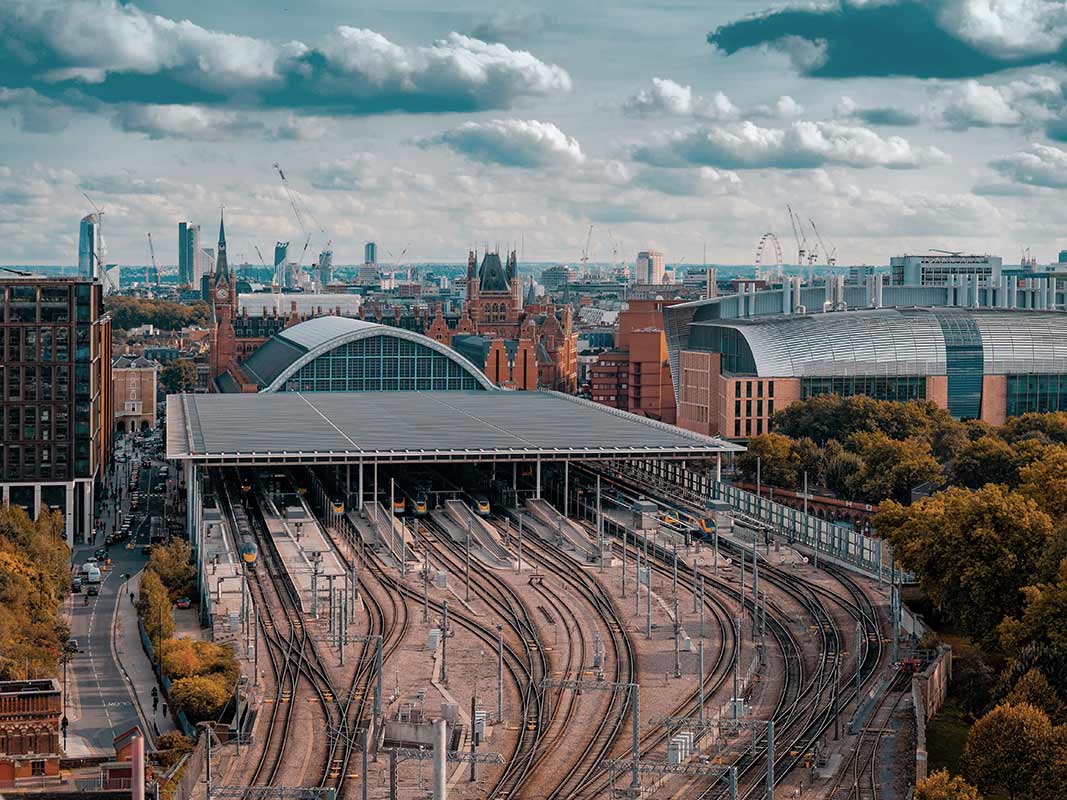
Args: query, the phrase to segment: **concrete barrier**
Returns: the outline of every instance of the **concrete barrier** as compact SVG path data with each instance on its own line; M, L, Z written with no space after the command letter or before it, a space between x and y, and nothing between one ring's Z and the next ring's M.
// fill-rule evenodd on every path
M915 755L916 781L927 778L928 758L926 739L926 724L942 707L946 698L951 681L952 661L952 648L947 645L941 645L937 657L920 673L912 677L912 696L915 716L916 732L916 750Z

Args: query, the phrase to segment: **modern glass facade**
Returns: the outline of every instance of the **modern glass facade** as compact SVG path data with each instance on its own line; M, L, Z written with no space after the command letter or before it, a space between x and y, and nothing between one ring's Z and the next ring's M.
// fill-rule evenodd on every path
M947 311L934 311L945 338L948 400L949 412L957 419L980 419L984 363L982 335L973 316Z
M386 334L351 341L319 356L299 369L284 385L283 391L430 391L483 389L482 384L459 363L422 344Z
M845 397L859 395L865 395L879 400L900 401L922 400L926 398L926 381L925 377L905 376L840 375L834 376L801 378L801 398L805 399L815 396L833 394Z
M1006 413L1008 417L1015 416L1030 412L1051 412L1067 410L1067 374L1031 374L1027 375L1007 375Z
M694 350L721 354L721 369L723 373L742 375L757 375L757 367L750 347L742 333L736 329L723 326L694 326L691 330L689 346Z

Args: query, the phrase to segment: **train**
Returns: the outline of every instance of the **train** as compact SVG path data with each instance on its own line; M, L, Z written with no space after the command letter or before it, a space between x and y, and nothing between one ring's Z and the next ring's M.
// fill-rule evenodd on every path
M428 511L428 504L427 495L424 493L416 492L411 498L411 510L413 515L417 517L422 517L426 515Z
M474 513L479 516L486 517L490 515L491 511L490 501L487 496L480 494L474 494L470 496L470 504Z
M344 504L342 500L338 499L332 499L330 502L332 511L336 514L340 514L344 513Z
M392 506L394 515L403 515L406 511L406 498L403 496L393 497Z

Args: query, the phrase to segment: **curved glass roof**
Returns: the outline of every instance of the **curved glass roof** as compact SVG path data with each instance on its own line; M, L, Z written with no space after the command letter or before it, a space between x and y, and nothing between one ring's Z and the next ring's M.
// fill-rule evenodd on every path
M735 329L743 336L753 355L757 375L771 377L803 377L827 375L946 375L946 328L953 331L955 322L976 326L981 339L985 374L1067 373L1067 314L1056 312L938 307L934 308L888 308L769 317L694 321L691 328L726 327Z
M391 337L413 341L441 354L457 364L478 381L484 389L497 389L481 370L453 349L425 336L403 329L346 317L324 316L305 321L285 329L260 346L241 366L243 370L259 384L261 391L276 391L292 375L316 357L350 342L375 336Z

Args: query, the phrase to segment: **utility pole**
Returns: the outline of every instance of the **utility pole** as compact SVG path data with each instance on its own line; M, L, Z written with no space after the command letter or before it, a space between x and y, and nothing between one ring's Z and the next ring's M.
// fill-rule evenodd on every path
M448 683L447 670L447 651L448 629L448 601L444 600L442 606L441 640L442 646L441 679L443 685L447 687Z
M465 547L465 600L469 602L470 598L470 570L472 525L471 521L472 517L468 515L467 524L467 531Z
M681 666L680 653L681 627L679 615L679 605L677 593L674 598L674 622L675 666L675 678L681 678Z
M497 692L498 708L497 720L499 724L503 722L503 646L502 633L498 628L498 640L497 644L498 664L498 688Z

